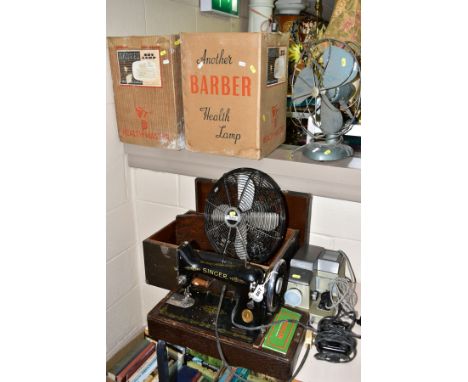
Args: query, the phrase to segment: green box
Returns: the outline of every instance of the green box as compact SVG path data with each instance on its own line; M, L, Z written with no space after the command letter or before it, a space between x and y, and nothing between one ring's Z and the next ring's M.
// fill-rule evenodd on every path
M269 328L269 329L262 345L262 348L267 349L286 354L288 350L295 333L297 327L297 323L285 322L281 322L283 323L276 324ZM273 321L277 321L289 319L299 321L301 317L299 313L289 310L285 308L280 308L282 309L278 312Z

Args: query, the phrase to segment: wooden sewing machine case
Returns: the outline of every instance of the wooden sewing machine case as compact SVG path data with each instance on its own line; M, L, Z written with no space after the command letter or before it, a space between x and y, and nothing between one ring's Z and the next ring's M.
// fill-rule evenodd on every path
M188 211L185 215L180 215L173 221L143 241L145 274L147 284L171 290L148 314L148 335L155 340L162 339L168 342L188 347L214 357L219 357L213 328L203 327L178 320L166 314L166 300L179 289L177 282L176 261L177 247L186 240L191 241L196 250L213 251L204 230L204 210L207 197L216 181L198 177L195 181L196 211ZM262 333L250 343L234 338L221 335L220 340L226 359L230 364L249 368L282 380L287 380L292 374L300 352L305 332L299 327L286 355L261 348L264 336ZM288 226L283 243L272 257L264 264L255 264L266 270L280 258L285 259L288 263L300 246L309 243L309 227L312 197L310 194L288 191L283 191L287 207ZM298 311L302 315L301 322L307 323L308 316Z

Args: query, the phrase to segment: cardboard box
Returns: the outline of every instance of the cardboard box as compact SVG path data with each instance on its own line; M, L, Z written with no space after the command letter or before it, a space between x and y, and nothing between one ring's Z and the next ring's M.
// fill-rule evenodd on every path
M171 36L109 37L108 44L118 127L120 140L123 142L148 146L180 149L184 147L183 134L183 115L181 85L180 39L176 34Z
M182 81L184 110L186 146L189 150L255 159L259 159L269 154L285 140L287 76L287 54L289 34L271 33L182 33Z

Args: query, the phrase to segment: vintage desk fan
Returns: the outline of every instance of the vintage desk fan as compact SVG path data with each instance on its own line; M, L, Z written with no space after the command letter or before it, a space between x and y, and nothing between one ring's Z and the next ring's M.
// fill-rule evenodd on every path
M306 66L300 71L297 64L292 79L292 102L293 116L307 117L309 127L306 131L310 138L310 142L302 148L304 155L311 159L319 161L332 161L346 158L353 155L353 150L350 146L343 144L343 136L350 131L358 119L360 111L360 65L354 44L328 38L313 42L304 47L301 58L298 63ZM321 130L321 134L314 134L311 128L317 127Z

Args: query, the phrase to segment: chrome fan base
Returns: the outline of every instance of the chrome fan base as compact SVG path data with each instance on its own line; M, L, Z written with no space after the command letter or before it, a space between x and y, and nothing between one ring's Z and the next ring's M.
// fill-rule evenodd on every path
M328 144L325 142L311 142L304 147L302 151L306 157L316 161L334 161L344 159L349 157L353 155L354 151L350 146L343 144Z

